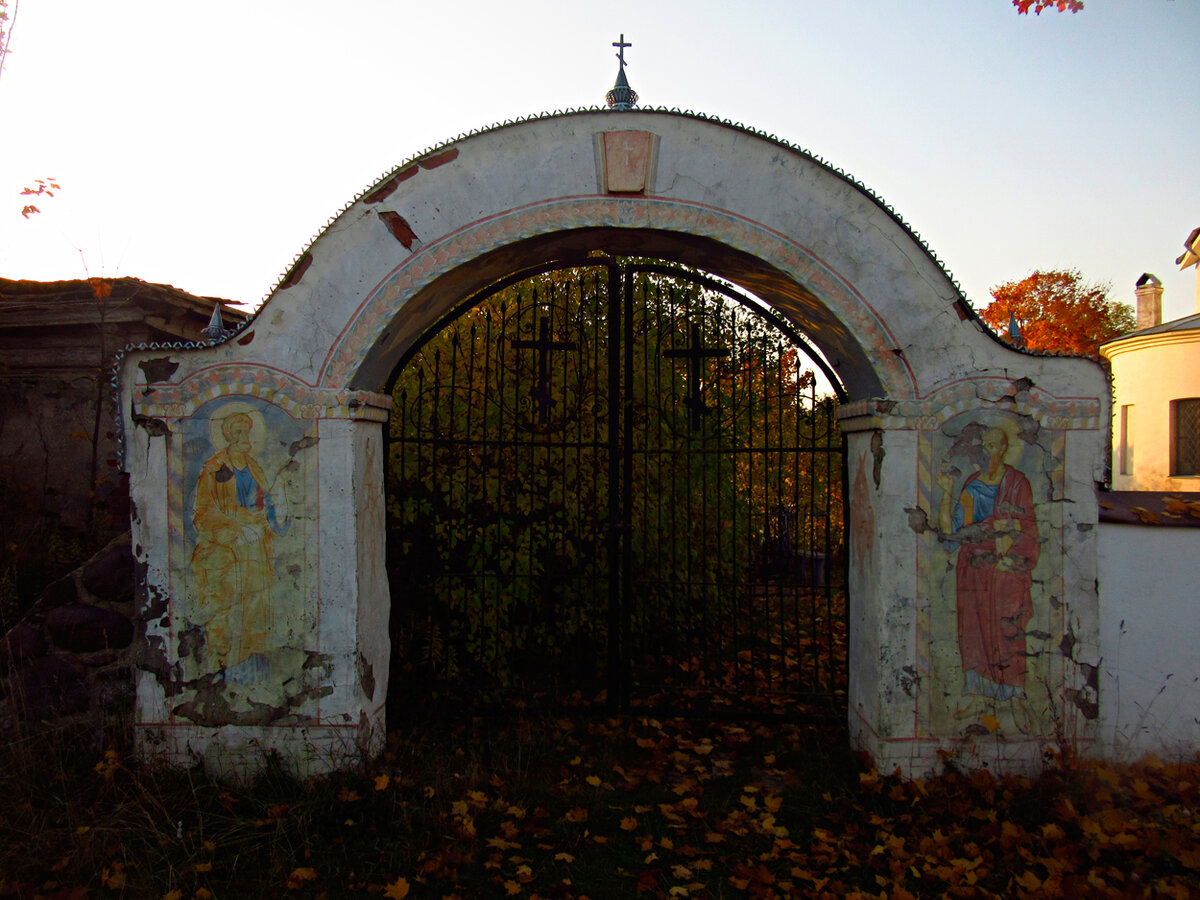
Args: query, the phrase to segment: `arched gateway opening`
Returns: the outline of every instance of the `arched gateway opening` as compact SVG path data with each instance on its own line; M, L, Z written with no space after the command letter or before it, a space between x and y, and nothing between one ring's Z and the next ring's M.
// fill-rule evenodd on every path
M393 599L389 721L435 713L461 716L511 706L787 715L845 713L846 625L842 443L834 415L841 388L823 359L763 302L697 271L646 260L618 259L598 252L511 275L465 301L407 353L393 376L388 462L388 577Z
M1095 482L1103 479L1109 395L1102 372L1086 361L1032 356L1006 349L985 330L930 252L889 209L853 180L774 138L688 114L635 110L548 116L460 138L391 172L342 212L293 266L251 323L211 346L150 348L128 354L120 371L126 457L135 507L134 541L145 575L141 596L144 637L138 680L139 742L145 754L220 767L252 768L267 747L309 770L344 764L381 746L393 649L387 633L392 598L417 560L388 561L384 429L393 413L388 380L448 315L504 279L561 261L652 259L701 271L760 300L764 313L811 342L844 392L835 412L845 439L849 645L847 713L852 739L885 767L920 774L946 753L1004 768L1036 761L1046 740L1090 741L1096 714ZM512 401L528 427L546 427L570 398L556 395L551 376L573 372L560 345L586 340L558 329L550 311L525 319L526 332L509 341L531 390ZM698 410L702 441L713 397L682 382L676 429L687 439ZM720 473L737 522L763 513L731 465ZM687 326L655 365L685 370L692 349L717 346ZM603 435L625 437L639 402L622 401ZM990 513L964 515L963 497L981 486L993 495ZM700 388L713 357L696 357ZM618 496L638 481L617 478ZM639 461L622 455L618 475ZM537 452L566 459L565 447Z

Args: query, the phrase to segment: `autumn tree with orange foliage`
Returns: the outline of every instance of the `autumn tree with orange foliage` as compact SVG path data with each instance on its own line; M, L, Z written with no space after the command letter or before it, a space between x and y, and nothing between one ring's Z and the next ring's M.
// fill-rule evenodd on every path
M1136 328L1134 314L1130 305L1111 300L1108 295L1109 284L1086 284L1077 270L1036 271L1022 280L1005 283L992 288L993 301L981 313L981 317L1008 341L1010 322L1015 318L1026 349L1083 355L1099 359L1097 345Z

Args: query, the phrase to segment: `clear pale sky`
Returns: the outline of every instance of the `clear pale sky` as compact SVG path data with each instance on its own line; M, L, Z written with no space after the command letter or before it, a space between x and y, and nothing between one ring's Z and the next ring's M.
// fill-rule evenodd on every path
M163 0L21 0L0 85L0 277L41 279L132 276L255 305L337 211L384 172L459 134L510 118L601 103L617 72L612 42L625 33L629 79L645 107L677 107L726 118L776 135L848 171L886 201L928 242L978 309L990 302L989 288L1040 268L1077 267L1089 281L1111 281L1113 298L1131 302L1134 282L1146 270L1163 279L1165 319L1194 313L1195 269L1180 274L1173 263L1188 233L1200 223L1200 0L1088 0L1082 13L1018 16L1008 0L820 0L513 2L377 0L219 0L202 4ZM51 175L63 186L54 198L33 198L43 213L23 220L21 189Z

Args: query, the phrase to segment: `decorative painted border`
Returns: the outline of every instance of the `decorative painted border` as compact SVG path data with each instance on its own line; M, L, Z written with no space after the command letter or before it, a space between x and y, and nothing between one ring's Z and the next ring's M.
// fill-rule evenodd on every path
M383 422L388 420L391 404L391 396L374 392L313 387L278 369L250 364L237 363L215 365L193 373L179 383L156 383L136 391L132 404L135 415L157 418L189 418L209 400L225 396L251 396L273 404L297 419L335 418Z
M331 387L348 384L359 366L406 301L435 278L490 251L528 237L584 228L609 227L671 231L710 238L751 254L793 276L828 305L830 311L859 341L865 356L872 361L889 396L914 397L918 393L915 375L893 351L897 344L880 316L846 280L808 249L780 233L729 212L695 203L653 198L582 196L551 200L486 218L421 248L369 292L331 349L317 383Z
M925 398L910 400L865 399L842 404L836 413L844 432L879 428L894 430L937 430L950 419L964 412L990 408L1032 418L1042 427L1059 430L1097 430L1107 426L1107 420L1102 418L1102 404L1100 398L1078 397L1059 398L1038 388L1021 388L1011 379L998 376L983 376L960 381L941 387Z

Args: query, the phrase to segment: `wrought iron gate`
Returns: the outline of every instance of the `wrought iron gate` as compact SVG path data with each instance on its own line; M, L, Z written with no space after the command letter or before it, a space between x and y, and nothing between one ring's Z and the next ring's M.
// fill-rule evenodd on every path
M389 454L389 571L393 593L393 711L484 702L585 701L604 695L612 708L651 705L753 714L840 707L845 687L842 443L833 418L834 398L818 396L805 343L767 310L728 286L696 273L662 265L595 259L582 264L521 273L493 286L446 319L397 369Z

